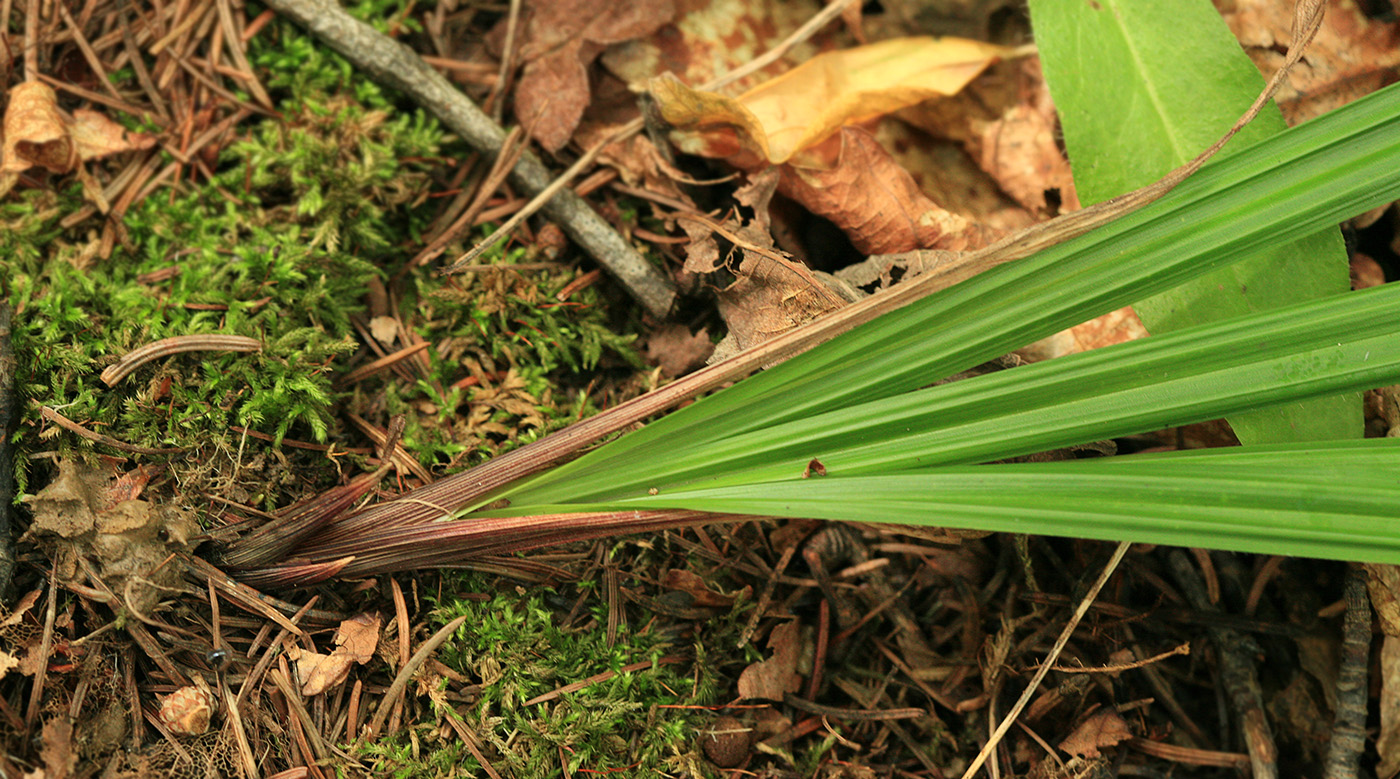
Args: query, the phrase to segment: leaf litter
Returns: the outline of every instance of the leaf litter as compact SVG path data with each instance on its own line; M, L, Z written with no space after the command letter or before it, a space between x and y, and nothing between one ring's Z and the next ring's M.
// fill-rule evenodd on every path
M877 69L865 80L888 89L848 101L831 98L832 79L861 68L773 65L738 98L689 94L684 86L751 58L806 18L783 4L657 2L616 18L594 2L524 4L518 55L523 65L512 105L518 121L549 152L585 146L628 118L604 111L602 94L624 82L645 84L663 61L683 78L650 81L674 146L710 159L695 177L653 137L619 142L600 159L635 192L648 193L651 216L688 236L684 259L668 242L654 244L677 274L690 273L712 292L730 338L748 346L993 240L1016 226L1077 207L1047 93L1033 57L999 61L1007 47L958 42L978 57L953 57L957 95L939 102ZM933 776L965 752L968 735L944 724L984 712L999 691L976 686L1023 670L1047 607L1079 584L1064 572L1092 563L1093 545L927 536L921 529L865 528L818 554L794 554L793 524L768 522L667 534L627 549L632 578L605 597L583 589L555 615L584 631L628 612L705 649L719 674L696 667L695 686L721 684L725 694L694 704L718 713L675 766L745 766L775 776L796 775L795 751L814 735L827 739L813 759L821 776L864 776L875 770ZM383 627L384 578L323 589L287 609L235 587L201 602L204 580L171 562L203 541L187 514L139 497L150 473L133 469L114 484L114 470L60 458L57 478L32 498L29 534L65 586L90 599L104 587L143 615L175 605L209 647L233 640L241 657L231 672L250 684L284 673L307 705L340 724L295 717L291 698L269 686L242 701L254 741L279 754L280 766L313 772L319 743L352 740L371 705L397 705L402 729L427 698L438 713L432 728L413 731L438 745L470 744L482 769L515 759L504 741L478 742L497 722L471 715L474 678L435 659L413 696L377 701L402 654L378 650L399 629L408 648L434 620L415 579L408 598L394 584L396 620ZM158 742L122 761L112 775L238 775L234 729L218 695L223 673L197 640L159 632L150 661L127 666L128 682L77 643L82 615L70 605L47 619L42 589L34 589L0 624L5 680L50 677L37 761L53 776L65 776L126 738L129 700L141 700L180 742ZM81 163L152 148L157 138L133 133L86 108L64 115L52 94L11 89L2 169L15 181L36 166L55 176L74 172L98 205ZM1058 722L1060 756L1028 758L1038 747L1022 737L1011 751L1031 775L1057 776L1121 752L1128 737L1152 740L1188 723L1157 708L1135 722L1118 715L1104 691L1071 693L1068 683L1054 693L1073 695ZM1118 661L1119 644L1137 647L1142 638L1116 633L1123 618L1154 642L1190 629L1190 618L1161 611L1175 590L1142 554L1139 577L1093 628L1103 640L1077 650L1084 663ZM476 365L467 422L439 422L461 441L513 434L504 413L541 428L540 403L520 373ZM969 170L979 170L1004 202L969 213L936 174L913 167L888 138L910 138L907 127L955 144ZM833 275L804 265L802 247L778 244L793 204L832 223L854 249ZM661 323L647 340L647 359L670 378L699 368L720 326L711 318L702 326ZM559 585L598 570L606 546L584 546L561 559L483 559L482 570ZM1244 33L1280 29L1268 3L1238 3L1227 17L1263 65L1273 43ZM761 623L766 650L737 656L705 641L724 619ZM1123 317L1093 324L1036 359L1137 337ZM1395 773L1394 669L1382 650L1381 770ZM747 176L750 188L706 214L699 179L726 179L726 165ZM1320 54L1314 75L1298 91L1371 75ZM869 54L830 32L797 50L797 61L831 49L826 61ZM1258 619L1258 631L1289 636L1318 626L1314 615L1275 613ZM1333 32L1345 43L1389 29L1348 7ZM927 40L882 40L893 66L925 65ZM383 348L411 337L402 318L378 315L364 326ZM511 271L492 275L493 313L531 290ZM664 620L668 593L690 600L690 628ZM938 715L881 725L879 713L913 705ZM904 664L884 665L877 647L891 630ZM820 717L781 705L789 695L825 706ZM966 28L986 27L995 4L976 4ZM85 735L100 722L122 722L117 737ZM1324 589L1328 574L1297 564L1295 571ZM817 116L767 129L758 117ZM71 726L56 712L80 708L91 715ZM1262 573L1255 584L1277 597L1278 580ZM185 673L169 674L163 654L178 655ZM1015 619L997 602L1031 604ZM1229 744L1194 744L1191 759ZM37 656L45 632L54 640L48 656ZM1242 574L1225 570L1222 577L1240 587Z

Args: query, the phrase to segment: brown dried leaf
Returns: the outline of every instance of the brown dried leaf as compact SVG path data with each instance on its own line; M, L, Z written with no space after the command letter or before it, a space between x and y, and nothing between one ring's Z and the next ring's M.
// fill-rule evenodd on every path
M1303 59L1294 66L1275 99L1289 124L1294 125L1352 101L1396 80L1395 69L1400 63L1400 22L1368 18L1353 0L1330 2L1320 30L1310 44ZM1266 78L1272 76L1282 62L1291 37L1293 4L1269 0L1235 0L1227 4L1220 2L1224 19Z
M0 680L12 670L16 668L20 665L20 659L6 651L0 650Z
M718 308L729 329L726 339L713 353L711 362L762 342L795 328L839 306L830 299L829 293L817 289L790 269L756 253L748 252L739 270L740 278L718 295Z
M810 0L676 0L678 12L676 21L647 38L614 47L602 55L601 61L607 69L627 83L641 83L663 72L671 72L690 85L705 83L755 59L791 34L821 9L821 3ZM839 35L839 28L829 26L811 39L795 47L788 57L798 61L809 58ZM735 83L734 88L747 88L779 74L790 66L781 60Z
M1368 592L1382 632L1389 637L1400 638L1400 565L1361 563L1367 572ZM1399 687L1396 694L1400 694Z
M85 161L123 152L154 147L156 140L154 135L130 132L101 113L85 109L79 109L74 112L74 120L69 129L71 137L80 158Z
M743 699L759 699L781 701L785 693L796 692L801 685L801 677L795 672L801 649L799 645L801 634L798 624L794 622L786 622L775 627L769 637L768 645L773 654L769 659L752 664L742 672L737 684L739 697Z
M735 98L692 90L673 78L656 78L650 88L662 118L673 127L671 138L678 147L697 155L726 158L738 168L753 169L762 161L778 165L832 135L843 126L865 121L935 97L955 94L993 61L1009 52L1002 47L965 39L917 37L896 39L815 56L803 64Z
M515 94L515 115L521 123L542 146L552 152L562 148L573 134L590 100L587 67L607 46L651 34L673 18L676 10L670 0L646 0L619 5L601 0L549 0L530 3L520 56L527 62Z
M43 591L37 589L29 592L20 598L13 609L2 619L0 619L0 627L7 627L19 624L22 620L24 615L38 600Z
M45 770L39 773L46 779L63 779L71 775L76 765L78 756L73 744L73 723L65 716L55 716L45 721L41 733L41 756Z
M784 167L778 191L841 228L856 248L866 254L894 253L919 249L967 250L985 245L989 237L982 227L944 209L924 195L907 171L900 167L869 133L859 128L846 127L818 147L811 149Z
M997 121L973 126L978 136L977 157L979 165L993 177L1007 194L1033 213L1049 216L1046 192L1057 191L1061 200L1060 212L1078 210L1079 205L1068 160L1056 144L1054 119L1033 106L1022 104L1012 108Z
M295 652L289 651L296 661L299 678L303 680L302 693L308 697L321 694L344 683L353 665L367 663L373 656L377 646L382 618L378 613L362 613L344 621L340 624L334 639L337 646L328 656L299 649Z
M1070 754L1091 758L1099 756L1101 747L1113 746L1133 736L1127 724L1113 709L1105 708L1094 713L1086 719L1067 737L1059 744L1059 748Z
M337 645L335 652L346 654L359 664L364 664L373 656L379 640L379 635L382 618L379 613L363 613L341 622L334 640Z
M1142 338L1149 334L1131 307L1124 307L1063 331L1018 350L1017 354L1029 361L1038 361L1099 348Z
M703 366L715 349L707 329L703 328L692 334L688 326L681 324L670 324L654 330L647 338L644 350L644 359L650 364L660 367L662 374L670 378L676 378Z
M4 135L3 156L0 160L0 172L20 172L36 164L56 173L68 172L78 163L78 156L67 127L58 108L54 91L44 83L33 81L16 85L9 92L9 104L3 121Z
M681 569L670 569L662 579L661 584L664 588L685 592L693 597L692 605L699 607L711 607L726 608L734 604L735 596L716 592L711 589L703 578L692 572Z

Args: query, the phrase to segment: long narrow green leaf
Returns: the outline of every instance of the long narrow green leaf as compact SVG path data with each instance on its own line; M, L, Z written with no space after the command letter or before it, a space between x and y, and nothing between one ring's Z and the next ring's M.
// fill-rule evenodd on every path
M1045 75L1058 109L1080 199L1087 204L1102 201L1152 182L1208 147L1235 122L1264 85L1261 77L1209 0L1098 0L1030 0L1030 11ZM1231 265L1134 304L1149 332L1160 333L1348 290L1347 259L1339 231L1332 228L1260 250ZM1361 436L1361 398L1349 394L1232 416L1231 425L1243 443ZM1286 125L1277 107L1270 104L1221 154L1284 130Z
M1212 457L1125 457L1055 463L948 467L918 473L854 477L829 476L796 482L760 483L635 498L621 504L633 508L681 507L719 512L926 525L1216 548L1230 550L1400 564L1400 438L1345 442L1346 448L1329 448L1321 461L1306 458L1311 446L1291 445L1248 454L1244 462Z
M517 506L593 493L621 474L631 482L663 482L679 451L705 451L712 442L906 392L1050 333L1222 265L1274 240L1288 240L1400 196L1400 94L1399 85L1380 91L1317 120L1274 137L1207 168L1161 201L1102 229L1017 263L1006 265L877 320L797 358L695 404L571 463L527 482L508 493Z
M1057 447L1206 420L1237 411L1288 402L1337 390L1363 390L1400 380L1400 285L1390 285L1128 343L835 410L685 450L672 449L660 464L648 449L632 450L578 470L575 479L548 490L543 484L514 497L514 501L556 505L574 502L610 502L656 490L800 479L810 459L818 457L828 473L846 476L1002 459Z

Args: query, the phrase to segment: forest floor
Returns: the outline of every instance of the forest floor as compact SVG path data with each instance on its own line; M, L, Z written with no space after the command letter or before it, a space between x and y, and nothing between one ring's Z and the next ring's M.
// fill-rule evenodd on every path
M819 3L647 1L615 14L595 0L485 4L359 0L345 10L412 49L504 130L499 155L443 125L419 98L380 83L284 14L235 0L137 4L94 0L84 4L3 3L4 164L0 169L0 282L12 313L13 434L4 440L18 503L8 519L18 539L0 627L0 770L7 777L247 776L546 777L959 777L973 762L1114 552L1107 542L778 518L704 523L634 534L575 528L434 557L431 539L358 558L308 563L297 552L328 521L443 480L694 372L715 354L740 350L919 270L863 260L900 249L899 236L861 228L882 205L846 200L815 217L809 207L698 155L728 140L696 133L682 150L668 145L630 87L670 69L690 85L710 81L781 45L784 57L737 80L730 92L761 83L819 52L922 33L989 41L985 61L950 98L909 108L863 134L883 147L870 164L908 172L900 207L938 200L947 249L971 247L1078 207L1020 3L854 3L834 22L801 34ZM1137 545L1089 607L1054 669L989 758L990 777L1237 776L1258 759L1265 730L1282 776L1319 775L1335 709L1348 565ZM569 186L617 241L606 251L539 215L468 255L535 194L508 171L524 157L538 157L551 177L627 126ZM1396 276L1394 208L1348 226L1355 286ZM1230 444L1229 426L1217 421L1073 452ZM1123 311L1042 348L1080 350L1131 337L1142 327ZM1332 14L1367 20L1366 40L1398 34L1393 9L1343 4ZM1239 0L1224 11L1234 27L1253 30L1287 3ZM753 251L784 267L756 270Z

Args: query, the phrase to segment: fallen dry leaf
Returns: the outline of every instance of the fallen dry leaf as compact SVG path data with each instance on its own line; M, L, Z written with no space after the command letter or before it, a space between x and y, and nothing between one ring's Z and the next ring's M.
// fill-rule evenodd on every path
M343 683L348 677L350 669L356 664L364 664L372 658L377 647L382 617L377 613L362 613L341 622L333 641L338 645L328 656L296 648L296 652L288 651L297 663L298 677L303 681L302 693L309 697L318 695Z
M817 55L801 65L734 98L691 89L673 77L653 78L649 87L662 118L673 128L669 135L679 149L702 156L727 159L737 167L753 170L763 161L777 165L835 133L842 126L862 122L935 97L955 94L992 62L1010 52L1004 47L964 39L916 37L899 39Z
M801 635L800 628L796 622L788 622L776 626L769 635L768 646L773 655L769 659L752 664L743 671L737 683L739 698L744 699L757 699L781 701L785 693L795 692L800 688L801 678L796 672L797 661L801 650L799 643Z
M1131 307L1124 307L1067 329L1017 350L1016 354L1031 362L1073 354L1146 337L1148 332Z
M43 82L26 82L15 86L9 92L9 104L3 120L3 144L0 148L0 195L6 193L18 179L18 174L34 166L42 167L53 173L64 173L79 169L79 162L129 150L150 148L156 141L154 136L129 132L100 113L83 109L76 111L73 119L66 118L59 109L55 92ZM85 181L84 191L90 193L94 187Z
M56 103L56 96L52 89L40 82L25 82L10 89L9 102L3 121L4 138L3 153L0 157L0 174L15 174L36 165L57 173L69 171L77 162L76 151Z
M12 610L8 612L0 622L0 627L9 627L20 623L25 613L36 604L43 591L37 589L32 590L21 597ZM1 612L4 607L0 607Z
M886 254L921 249L965 250L983 247L990 237L982 227L937 205L923 193L913 179L865 129L846 126L818 146L805 150L783 168L778 191L841 228L857 249L865 254Z
M739 279L718 294L718 308L728 327L728 333L709 358L713 363L795 328L843 305L838 293L849 291L825 274L807 272L809 280L766 257L747 251L746 256L737 272ZM818 290L812 283L822 284L829 278L833 285ZM853 295L846 302L855 300Z
M1290 126L1329 111L1396 81L1395 67L1400 64L1400 22L1366 17L1353 0L1338 0L1329 4L1321 28L1310 44L1303 58L1290 72L1276 99ZM1265 77L1273 76L1282 62L1291 37L1293 4L1271 0L1216 0L1225 21Z
M670 378L677 378L703 366L716 347L712 342L708 330L703 328L693 334L687 325L671 324L656 329L647 337L643 355L647 363L661 368L662 374Z
M1133 736L1126 722L1112 708L1104 708L1090 715L1059 744L1059 748L1070 754L1088 758L1098 757L1100 747L1113 746Z
M44 763L44 771L39 773L46 779L65 779L72 774L77 762L78 755L73 743L73 724L67 716L53 716L44 722L40 736L42 745L41 758Z
M1368 593L1381 630L1388 637L1400 638L1400 566L1385 564L1361 563L1367 572Z
M821 9L822 3L811 0L676 0L676 20L648 37L612 47L599 58L603 65L624 82L638 84L664 72L671 72L688 84L703 84L752 61L789 36ZM794 47L788 56L793 60L801 61L832 45L839 32L834 24ZM786 60L780 60L734 83L736 90L751 87L777 75L790 67Z
M518 120L542 146L552 152L560 149L568 142L590 101L587 67L607 46L651 34L674 17L675 9L671 0L644 0L620 5L602 0L549 0L528 3L521 57L526 63L515 93L515 113Z
M16 657L8 652L0 650L0 680L11 671L20 665L20 660Z
M337 645L336 652L343 652L362 665L372 658L378 643L382 617L377 613L362 613L343 621L338 628L334 641Z
M698 607L725 608L732 606L737 595L726 595L712 590L703 578L692 572L682 569L670 569L661 580L662 586L668 589L680 591L691 595L693 599L691 605ZM751 588L746 586L739 594L751 593Z

